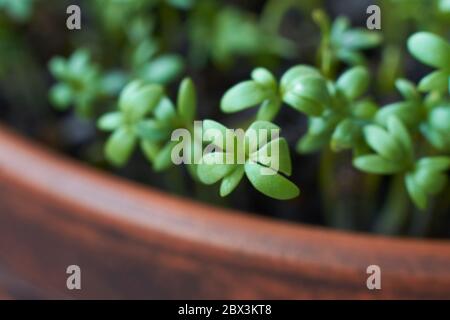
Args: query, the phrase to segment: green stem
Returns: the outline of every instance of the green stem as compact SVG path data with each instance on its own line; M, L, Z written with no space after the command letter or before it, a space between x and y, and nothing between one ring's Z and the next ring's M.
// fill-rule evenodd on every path
M319 177L320 184L321 198L322 206L323 204L324 217L326 224L341 229L354 229L354 221L351 210L349 210L347 201L343 200L338 193L335 178L335 166L337 155L328 146L321 154Z
M400 234L405 224L408 217L408 211L409 203L408 198L404 184L404 178L402 173L394 176L391 182L388 195L386 201L386 203L374 228L377 233L393 235L391 234Z

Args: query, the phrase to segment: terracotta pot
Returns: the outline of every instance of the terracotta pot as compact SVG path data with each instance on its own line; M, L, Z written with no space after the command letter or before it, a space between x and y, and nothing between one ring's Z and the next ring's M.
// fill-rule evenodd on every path
M0 131L0 296L10 298L275 298L450 298L450 241L436 241L392 238L344 232L271 220L249 214L216 208L166 194L94 169L55 153L25 139L2 127ZM66 286L66 267L77 264L81 269L81 290L68 290ZM366 268L373 264L381 267L381 290L369 290L366 285Z

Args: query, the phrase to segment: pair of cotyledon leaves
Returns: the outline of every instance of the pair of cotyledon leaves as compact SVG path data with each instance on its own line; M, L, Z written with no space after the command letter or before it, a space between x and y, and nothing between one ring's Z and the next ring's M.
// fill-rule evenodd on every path
M444 92L448 90L450 93L450 43L437 35L427 32L418 32L411 36L408 40L407 46L409 51L416 59L429 66L436 68L437 70L422 78L418 86L419 90L424 91L430 91L435 90Z
M260 105L257 115L257 119L269 121L275 117L279 110L283 102L296 109L312 116L321 114L323 109L329 98L326 81L317 69L304 65L300 65L291 68L283 75L278 86L277 81L269 70L262 68L257 68L251 73L252 80L245 81L238 84L229 89L224 95L221 101L221 109L226 113L231 113L243 110L255 106Z
M367 125L364 129L364 133L366 142L376 153L356 157L353 161L354 166L366 172L377 174L405 174L404 178L407 190L411 198L418 208L425 209L427 206L427 197L442 191L447 181L446 171L450 168L450 157L440 156L423 158L415 162L414 155L413 145L410 134L405 126L395 115L388 118L386 128L378 125Z

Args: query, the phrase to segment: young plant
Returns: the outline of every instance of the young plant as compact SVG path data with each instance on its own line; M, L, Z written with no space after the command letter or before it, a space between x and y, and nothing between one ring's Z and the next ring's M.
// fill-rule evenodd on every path
M263 68L257 68L251 73L252 80L245 81L238 84L229 89L224 95L221 101L221 110L227 113L231 113L255 106L260 105L256 118L258 120L264 120L271 121L278 113L283 102L295 109L303 112L309 115L320 115L324 109L324 105L328 102L328 94L326 81L317 69L304 65L298 65L287 70L282 77L279 85L273 75L267 70Z
M118 111L108 113L102 116L98 122L98 126L101 130L108 131L113 131L105 146L105 154L107 159L116 166L123 166L128 160L135 147L138 140L137 126L143 121L146 116L156 108L163 95L163 87L156 85L147 85L140 81L133 81L124 88L120 96L118 104Z
M107 113L99 119L98 125L101 130L113 132L105 146L105 154L107 159L117 166L125 165L138 142L144 154L153 165L154 170L159 171L166 169L171 165L171 152L176 142L170 141L172 130L182 127L191 129L195 117L196 107L196 96L193 84L190 79L184 79L180 86L176 110L170 99L165 96L162 86L151 84L146 84L141 81L134 81L125 87L119 98L119 111Z
M33 7L33 2L36 0L22 0L18 1L16 0L0 0L0 12L4 11L12 18L18 21L22 22L27 20L31 16Z
M366 61L361 51L373 48L381 44L382 38L380 33L368 30L364 28L351 28L349 20L345 17L338 17L332 24L328 16L321 10L317 10L313 12L313 18L321 30L322 36L319 51L319 57L322 72L329 77L334 73L337 62L340 61L350 65L358 65L365 64Z
M199 179L206 184L213 184L221 180L220 189L220 195L224 197L231 193L237 186L245 174L255 189L270 197L281 200L285 200L297 197L300 193L298 188L284 176L290 176L292 169L288 145L285 139L277 137L273 138L270 134L270 139L260 139L256 142L252 141L261 129L268 133L281 128L268 121L254 121L243 135L235 135L228 137L229 129L219 123L212 120L205 120L203 131L207 132L212 129L221 132L220 136L233 140L231 146L227 143L225 148L223 141L219 141L219 145L215 145L217 150L204 155L197 171ZM236 161L240 152L242 152L242 161ZM213 136L209 139L216 141L217 136ZM243 145L245 150L241 149Z
M53 57L49 63L49 68L54 77L60 81L52 87L49 94L51 102L59 110L67 110L72 104L78 113L84 116L88 116L92 115L92 109L95 101L102 93L102 87L99 67L91 62L91 57L89 52L85 49L79 49L72 54L70 58L66 59L62 57Z

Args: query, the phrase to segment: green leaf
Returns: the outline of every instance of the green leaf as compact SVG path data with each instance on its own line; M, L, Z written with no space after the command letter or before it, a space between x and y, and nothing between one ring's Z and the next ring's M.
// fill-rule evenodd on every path
M339 89L346 95L348 99L353 100L358 97L362 95L367 89L369 84L370 75L366 68L359 66L348 70L339 77L336 84Z
M180 56L176 55L168 54L166 55L162 55L148 63L143 67L140 73L141 78L149 82L154 83L162 84L163 85L168 83L178 76L184 68L183 60Z
M171 100L165 96L160 99L158 104L157 105L154 110L154 115L156 119L169 125L177 118L177 116L175 108Z
M187 78L182 81L179 89L177 102L178 112L185 122L185 123L190 124L194 121L196 110L196 96L195 87L191 79Z
M422 123L420 127L420 129L422 133L428 140L433 146L440 150L445 151L450 151L450 139L447 137L443 135L438 131L437 130L433 130L428 123Z
M239 111L247 108L252 107L261 103L271 95L270 92L255 81L248 80L240 83L234 86L227 91L223 97L221 101L221 110L226 113L231 113Z
M290 106L297 110L306 114L310 116L315 116L317 117L321 115L323 111L323 106L309 99L301 97L297 95L290 92L286 92L283 96L283 101Z
M54 106L56 108L60 110L66 110L69 106L72 101L73 97L73 93L70 87L64 83L58 83L51 88L49 95L50 100Z
M245 164L245 172L252 185L259 191L264 194L270 197L281 200L285 200L294 198L298 196L300 192L297 186L283 176L277 173L271 169L250 161ZM273 171L271 175L261 174L268 171L272 170Z
M358 28L354 28L356 29L351 29L347 31L341 36L340 41L341 46L348 49L365 49L372 48L378 45L382 42L382 38L381 34L373 31L370 31Z
M397 89L402 95L405 99L410 100L418 100L420 99L420 95L417 90L414 84L410 81L406 79L398 79L395 81L395 85Z
M357 168L363 171L376 174L393 174L402 171L402 166L396 161L388 160L378 155L366 155L357 157L353 161L353 165Z
M226 135L226 130L227 132L228 128L216 121L208 119L204 120L203 121L203 131L205 132L208 130L213 129L221 132L222 136L225 137Z
M156 142L165 140L170 137L171 129L165 124L153 119L148 119L139 122L136 127L136 131L139 137L145 140L150 140L148 141Z
M446 91L448 87L449 83L449 81L450 73L445 71L435 71L422 78L419 83L418 88L420 91L425 92L434 90L439 91Z
M364 134L367 142L369 146L382 156L387 159L394 160L398 160L402 159L402 153L398 145L386 131L380 127L375 125L367 125L364 129Z
M100 118L99 119L97 123L97 125L100 130L107 131L112 131L116 129L123 123L123 119L122 114L121 112L109 112L111 113L107 113Z
M351 112L354 117L358 119L368 120L372 120L378 111L379 110L377 104L370 99L364 99L353 103L352 109Z
M140 81L133 81L125 87L120 96L119 101L119 107L121 111L125 113L128 119L135 121L141 118L146 114L154 109L160 100L163 94L163 90L161 86L157 85L145 85Z
M414 180L414 178L413 174L407 174L405 177L405 181L407 189L408 192L415 205L419 208L423 210L427 207L427 199L426 195L422 189L418 186Z
M279 134L280 128L276 125L270 122L266 121L254 121L249 127L246 131L245 134L246 143L249 148L249 152L250 154L258 150L264 145L270 141L275 138L272 134L272 130ZM257 141L248 141L251 139L255 139L256 137ZM262 135L262 131L266 133L266 136ZM264 141L264 137L266 138Z
M68 61L68 67L70 70L70 72L77 73L85 71L87 65L89 65L90 55L89 51L84 48L80 48L82 49L78 49L73 53Z
M438 68L445 69L450 69L450 46L445 40L438 36L432 33L426 32L419 32L412 35L408 40L407 46L410 52L413 56L424 64Z
M337 58L342 61L350 65L361 65L365 63L365 59L363 55L359 52L357 51L353 51L353 49L349 49L341 48L336 53Z
M67 69L66 60L63 58L58 56L53 58L49 61L49 67L50 71L54 77L61 79L65 78L67 74Z
M423 191L427 194L434 195L440 192L444 188L447 181L447 177L441 173L427 168L421 168L415 171L414 176L414 180L418 186L420 186Z
M416 165L420 167L428 168L435 171L445 171L449 169L450 169L450 157L441 156L437 156L435 157L431 157L423 158L418 161Z
M104 94L112 96L116 96L128 81L128 76L125 72L121 71L111 71L109 72L104 74L101 79L100 85L100 89Z
M290 92L296 95L316 102L320 104L327 104L329 101L329 95L325 78L314 76L306 76L294 82L289 91Z
M329 135L327 134L314 135L312 134L306 134L300 139L298 141L296 145L296 150L297 152L302 154L306 154L318 151L320 149L325 145L327 144L329 139Z
M264 68L257 68L252 71L252 72L251 76L254 81L263 86L271 90L275 91L277 88L277 82L275 78L271 72Z
M333 133L331 140L331 146L332 150L336 151L340 151L346 149L352 148L355 144L357 140L361 135L361 129L359 125L354 121L350 119L345 119L339 123Z
M151 141L147 140L143 140L141 139L140 143L141 149L144 155L150 163L154 163L153 162L157 156L160 150L160 147L155 143Z
M137 140L132 130L125 128L119 128L112 133L105 146L105 153L106 157L113 165L117 166L121 166L125 165L129 158L135 146Z
M291 161L290 157L288 144L284 138L278 138L264 145L249 158L265 166L269 167L278 172L281 172L286 175L291 175L292 170ZM275 164L272 160L276 157ZM278 151L277 148L277 143L278 145Z
M450 135L450 105L446 106L439 106L433 109L429 114L429 122L433 128L449 135Z
M393 103L385 106L378 111L375 117L376 122L381 125L387 125L387 121L390 117L394 115L409 127L415 127L420 120L420 105L413 101L402 101L400 102Z
M171 155L173 147L179 142L175 141L169 141L169 142L165 144L163 148L159 151L155 158L153 162L153 169L158 172L165 170L171 166L173 164Z
M274 98L272 99L268 99L263 102L257 113L256 119L258 120L269 121L273 120L279 111L281 106L281 102L278 98Z
M388 120L387 125L389 133L399 142L402 147L405 155L406 154L411 160L413 156L413 146L412 142L411 137L408 131L401 121L399 121L397 117L391 116Z
M223 179L220 186L220 196L223 197L227 196L229 194L237 187L239 183L242 179L244 174L244 166L240 165L233 171L223 178Z
M217 140L221 144L219 145L222 149L226 148L227 139L229 139L229 135L233 133L228 129L228 128L216 121L207 119L208 120L203 120L203 135L202 140L207 142L211 142L217 145Z
M320 72L316 69L310 66L304 65L300 65L292 67L290 69L285 72L280 81L280 85L283 89L284 90L289 90L293 83L295 81L302 77L307 76L315 76L319 77L321 76Z
M203 156L201 163L197 165L197 173L200 180L201 181L206 184L213 184L220 180L234 170L239 165L233 164L225 164L226 154L221 152L212 152L214 153L209 153Z

